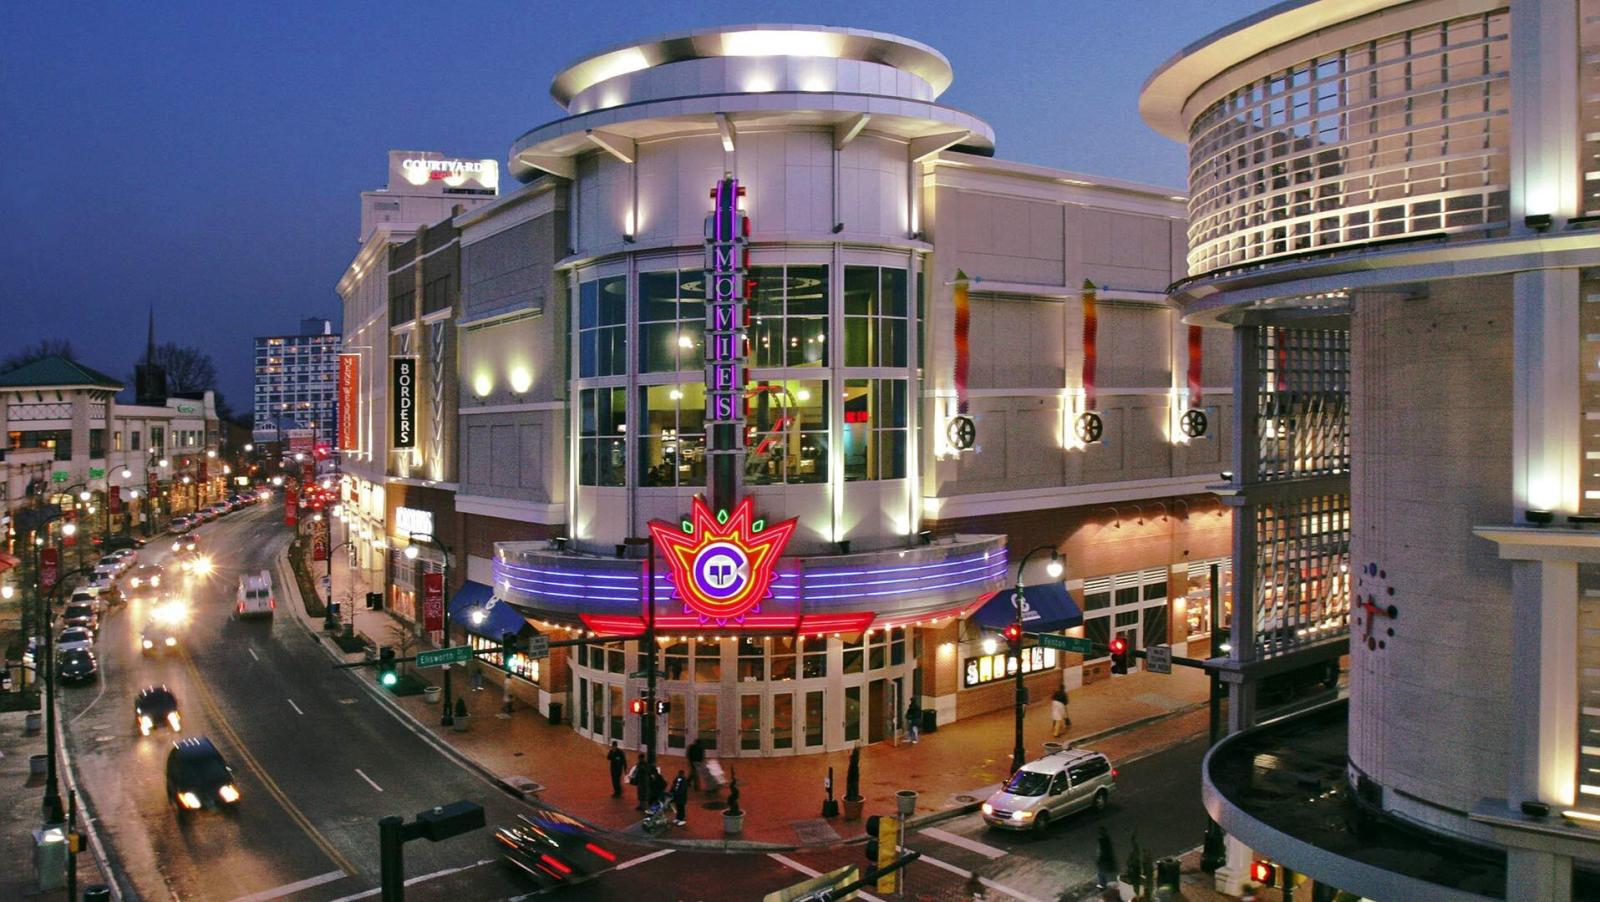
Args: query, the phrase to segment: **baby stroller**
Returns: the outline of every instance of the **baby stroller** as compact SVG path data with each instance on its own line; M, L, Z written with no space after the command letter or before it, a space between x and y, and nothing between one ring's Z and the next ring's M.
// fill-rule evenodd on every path
M648 808L641 823L642 827L647 834L658 835L664 832L675 823L676 815L669 796L663 794Z

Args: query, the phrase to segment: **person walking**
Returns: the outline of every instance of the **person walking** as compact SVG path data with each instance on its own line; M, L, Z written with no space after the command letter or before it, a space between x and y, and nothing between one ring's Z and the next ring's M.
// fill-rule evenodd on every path
M671 788L671 799L676 812L676 826L686 826L686 810L689 780L681 769L675 778Z
M635 787L637 804L635 810L642 812L646 810L646 801L650 786L650 781L647 771L645 755L641 753L636 764L629 775L629 783Z
M1065 732L1066 727L1070 725L1070 720L1068 716L1068 696L1064 688L1058 688L1052 696L1051 701L1052 736L1059 737Z
M705 781L702 776L705 758L705 747L697 735L686 749L686 757L689 770L689 775L688 779L690 788L703 789Z
M917 744L919 740L922 717L922 711L918 700L913 696L906 711L906 718L907 724L906 733L911 744Z
M649 806L656 806L665 802L668 785L664 776L658 768L649 768L648 783L650 791L647 797Z
M613 741L606 757L609 765L609 771L613 793L613 798L620 798L622 794L622 781L624 773L627 769L625 755L620 749L617 742Z

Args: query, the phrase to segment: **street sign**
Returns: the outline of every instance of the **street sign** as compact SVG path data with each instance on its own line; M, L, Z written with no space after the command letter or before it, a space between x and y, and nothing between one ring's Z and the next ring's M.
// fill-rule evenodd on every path
M1172 665L1172 650L1170 645L1153 645L1146 648L1146 669L1153 673L1171 674Z
M105 477L106 473L104 468L89 467L88 473L89 479L100 479Z
M549 637L542 635L529 637L528 643L527 656L534 659L549 658Z
M1088 654L1093 652L1094 644L1091 639L1043 633L1037 635L1039 647Z
M648 679L650 675L650 671L646 670L640 670L628 674L628 679ZM546 638L546 644L548 641Z
M458 646L426 651L419 651L415 657L415 665L419 668L426 668L471 661L473 657L473 649L469 646Z

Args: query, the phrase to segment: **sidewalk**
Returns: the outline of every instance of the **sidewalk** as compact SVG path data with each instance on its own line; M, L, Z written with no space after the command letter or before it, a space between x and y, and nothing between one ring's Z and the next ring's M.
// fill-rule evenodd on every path
M43 731L30 736L25 734L25 712L0 712L0 860L8 864L0 870L0 899L64 900L68 898L65 888L40 892L34 872L34 844L32 832L42 827L42 802L45 785L45 776L31 776L29 757L44 754L46 746ZM99 871L93 855L85 848L76 856L78 892L91 885L110 882ZM64 800L68 792L64 774L61 785Z
M496 778L523 776L545 787L539 799L604 828L620 832L638 828L632 787L624 785L624 798L611 798L605 747L580 736L567 725L553 725L530 709L520 706L509 719L498 718L502 695L493 686L474 692L460 670L452 681L457 697L465 697L470 715L470 729L462 733L439 727L440 706L427 704L421 696L385 697L434 736L469 758L481 770ZM1012 747L1013 715L1010 709L961 720L924 735L918 745L881 743L861 748L861 787L867 814L893 812L897 790L917 790L919 817L972 810L1007 777ZM1203 672L1177 667L1172 675L1136 673L1072 691L1068 740L1105 752L1115 763L1155 752L1206 731L1208 682ZM834 769L835 798L842 798L849 754L842 751L794 757L720 759L727 776L738 775L745 818L741 841L787 847L819 845L862 837L862 823L820 818L828 766ZM664 841L696 840L722 846L721 796L692 793L687 826L669 831ZM1047 701L1028 707L1024 742L1030 758L1041 754L1050 729ZM355 631L385 643L390 615L359 608L355 615ZM685 763L681 755L662 752L659 765L669 781ZM322 636L320 618L308 618L297 597L287 605L312 631ZM341 561L334 566L337 595L349 584ZM343 654L325 637L324 647L353 661L360 656ZM630 765L638 750L628 750Z

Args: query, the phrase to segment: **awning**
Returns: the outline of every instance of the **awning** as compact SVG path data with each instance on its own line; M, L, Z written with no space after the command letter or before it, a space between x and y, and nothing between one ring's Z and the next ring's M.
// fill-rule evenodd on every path
M1 552L0 553L0 572L4 572L13 568L20 564L20 558Z
M1023 627L1026 632L1054 632L1081 625L1083 621L1082 613L1062 582L1051 582L1043 584L1024 586ZM998 593L978 610L971 619L982 627L998 631L1015 622L1015 589L1007 589Z
M518 634L527 626L527 620L510 605L494 598L493 587L469 579L452 598L449 604L449 617L452 622L478 635L497 640L506 632ZM484 616L481 623L473 623L474 611L482 611Z

